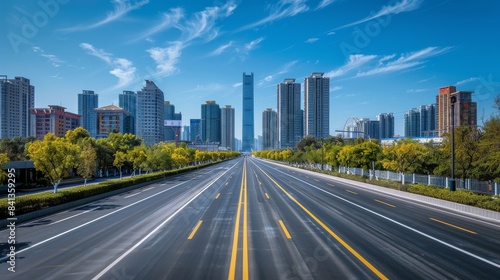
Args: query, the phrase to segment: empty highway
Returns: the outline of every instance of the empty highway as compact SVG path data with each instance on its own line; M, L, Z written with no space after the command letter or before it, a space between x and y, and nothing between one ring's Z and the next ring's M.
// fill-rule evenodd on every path
M140 188L66 211L17 225L15 272L11 271L7 255L9 251L8 230L0 231L2 259L0 266L0 279L492 279L500 276L500 223L436 208L371 191L338 181L333 177L267 162L250 157L242 157L195 171L174 176Z

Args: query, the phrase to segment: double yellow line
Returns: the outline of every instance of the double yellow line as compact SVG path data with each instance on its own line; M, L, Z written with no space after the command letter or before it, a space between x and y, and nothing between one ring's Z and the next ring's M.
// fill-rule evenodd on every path
M238 252L239 232L242 204L243 206L243 250L242 279L246 280L249 279L248 258L248 210L247 187L247 180L246 163L246 159L244 159L242 180L241 184L240 193L238 201L238 205L234 230L233 244L228 279L235 279L236 273L236 265Z

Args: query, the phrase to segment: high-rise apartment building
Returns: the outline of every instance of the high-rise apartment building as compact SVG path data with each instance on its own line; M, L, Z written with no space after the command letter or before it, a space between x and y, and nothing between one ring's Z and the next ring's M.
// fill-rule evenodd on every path
M420 120L421 122L420 112L417 108L413 108L412 109L405 113L404 116L404 123L405 137L421 137L421 127Z
M449 132L450 122L450 105L449 101L452 93L456 92L456 86L446 86L448 87L443 87L439 89L438 94L436 97L437 113L437 124L438 136L442 136L445 133Z
M304 83L304 115L305 135L310 135L317 139L327 138L329 135L329 93L330 95L329 85L330 79L327 77L323 77L323 73L316 72L305 78Z
M201 117L202 131L201 135L202 139L202 142L207 143L214 143L216 144L221 142L221 111L219 105L214 101L206 101L206 104L201 104Z
M267 108L262 114L262 150L271 150L278 148L277 142L278 130L277 115L276 111L272 110L271 108Z
M16 77L13 79L7 79L7 76L0 76L4 78L0 82L0 110L1 114L0 119L0 138L5 138L24 137L31 136L32 127L31 118L31 109L34 108L34 103L35 87L31 85L29 79L22 77Z
M163 141L164 137L164 94L156 85L153 81L146 80L146 86L142 88L142 90L137 92L137 106L136 135L142 138L143 142L150 145Z
M195 144L198 143L202 142L202 132L201 119L190 119L190 140L194 142Z
M284 149L288 148L292 149L299 143L303 136L303 112L300 107L301 103L300 97L301 89L300 83L296 83L294 79L286 79L277 85L277 110L278 134L279 148Z
M380 122L377 120L371 120L368 118L361 118L357 123L357 132L359 137L366 139L380 139Z
M181 135L181 140L186 141L192 141L192 139L190 137L190 126L183 126L182 132Z
M59 137L64 137L67 131L77 129L80 125L80 116L74 113L68 112L65 111L65 107L54 105L49 105L48 108L35 108L31 109L31 135L39 139L43 139L47 133L52 133Z
M135 126L137 110L136 111L137 101L137 94L133 91L128 91L124 90L122 94L119 94L119 107L122 108L130 113L130 117L132 121L133 125L133 126L130 133L135 134Z
M221 147L225 148L229 150L235 150L235 109L230 106L232 105L227 105L221 109Z
M432 104L428 105L424 105L419 107L418 110L420 114L420 137L437 137L438 133L436 127L437 116L436 115L436 104Z
M394 136L394 125L395 127L394 121L394 117L393 113L381 113L376 117L379 122L380 129L379 132L380 139L389 138L395 137Z
M97 135L97 118L94 109L98 108L98 94L95 94L95 92L90 90L83 90L82 93L78 94L78 113L81 117L81 126L88 131L91 136L95 138Z
M124 134L127 133L131 133L133 125L131 114L127 111L115 105L106 106L94 109L96 113L97 123L97 133L96 138L106 138L112 132Z
M242 141L243 145L242 150L244 152L249 152L253 149L254 137L254 74L252 73L248 75L245 73L243 73L243 82L242 86L243 92L243 106L242 119Z
M164 101L164 120L168 120L181 121L182 119L182 114L180 113L175 113L175 106L168 101ZM177 126L166 126L164 132L165 135L164 140L170 140L170 141L174 140L178 140L179 135L176 136L177 133L180 133L181 126Z

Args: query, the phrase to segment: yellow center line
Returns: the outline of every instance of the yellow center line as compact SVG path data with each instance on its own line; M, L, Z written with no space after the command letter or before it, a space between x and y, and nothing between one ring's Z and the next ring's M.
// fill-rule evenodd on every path
M268 194L266 192L265 194L266 198L269 199L270 198Z
M396 206L383 201L381 201L377 199L374 200L377 202L391 207L396 208Z
M202 220L199 220L199 221L192 231L188 238L186 239L190 240L192 239L201 225L202 224Z
M455 228L472 234L477 234L476 232L460 227L443 221L433 218L431 218L429 219L439 223Z
M248 191L247 178L246 168L245 170L244 175L245 176L244 187L244 202L243 233L243 278L244 280L248 280L249 278L249 268L248 263L249 265L248 254L248 200L247 195ZM246 163L245 166L246 167Z
M288 231L282 220L279 220L279 224L280 224L282 229L285 234L285 236L288 238L286 239L291 239L291 236Z
M377 269L369 262L348 244L339 236L335 233L328 227L324 223L305 207L296 199L290 194L279 184L265 172L261 168L257 166L270 180L293 201L304 211L326 231L354 256L376 275L381 279L387 280L385 279L389 279Z
M216 199L218 199L220 195L220 193L218 193L215 198Z
M245 178L245 165L244 163L240 193L238 201L238 205L236 218L234 230L233 244L231 257L230 264L230 268L229 272L228 279L232 280L235 279L236 265L237 255L238 251L239 229L240 222L241 208L241 202L243 195L243 190Z
M358 195L357 194L357 193L353 191L345 189L347 190L344 190L350 193Z

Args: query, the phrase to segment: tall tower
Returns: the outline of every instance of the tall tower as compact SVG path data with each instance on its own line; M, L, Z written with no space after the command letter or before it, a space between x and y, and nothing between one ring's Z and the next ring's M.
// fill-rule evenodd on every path
M327 77L323 77L323 73L316 72L305 78L304 83L304 115L305 119L304 123L305 127L305 134L310 135L317 139L327 138L329 134L329 85L330 79Z
M175 120L175 106L168 101L164 101L164 120ZM164 140L176 140L175 131L176 127L165 127L164 130Z
M146 80L146 86L142 88L142 90L137 92L137 108L136 135L142 137L143 142L149 145L151 145L162 141L164 137L164 94L156 85L153 81Z
M214 101L206 101L206 104L201 104L201 113L202 135L202 141L205 143L214 143L219 142L220 144L221 138L221 111L219 105Z
M221 147L226 148L230 150L235 150L235 110L230 105L226 105L225 107L221 109Z
M301 87L300 83L295 83L295 79L285 79L283 82L277 85L277 106L278 110L277 114L278 122L278 134L279 148L284 149L288 148L292 149L299 143L303 135L303 116L301 108L300 110L301 101L300 99Z
M202 143L202 134L201 119L190 119L190 137L194 144L199 144L201 141Z
M437 124L438 136L442 136L445 133L449 132L450 122L450 116L451 112L450 107L450 97L452 93L456 92L456 86L446 86L448 87L443 87L439 89L438 94L436 97L437 111Z
M277 135L278 135L277 131L278 127L277 118L277 113L270 108L267 108L262 114L262 134L263 132L262 141L262 149L267 150L277 149Z
M1 81L0 94L0 110L1 114L0 121L0 138L5 138L24 137L31 136L31 116L30 118L31 109L34 108L34 100L35 90L34 86L30 84L30 80L23 77L16 77L13 79L7 79L7 76L2 76L5 78Z
M242 127L242 152L249 152L252 150L254 141L254 74L247 75L244 71L243 76L243 106Z
M83 90L82 93L78 94L78 113L81 117L81 123L82 127L86 129L93 138L96 138L97 134L97 118L96 113L94 109L98 108L98 94L96 94L91 90Z
M133 91L126 91L124 90L122 94L119 94L119 107L122 108L130 113L130 117L132 125L131 129L131 133L135 135L135 131L137 108L136 110L137 102L137 94Z
M404 116L404 121L405 137L421 137L421 112L419 109L413 108L412 109L405 113Z
M380 128L379 135L381 139L386 138L390 138L394 137L394 117L393 113L384 113L377 115L377 119L380 123Z

